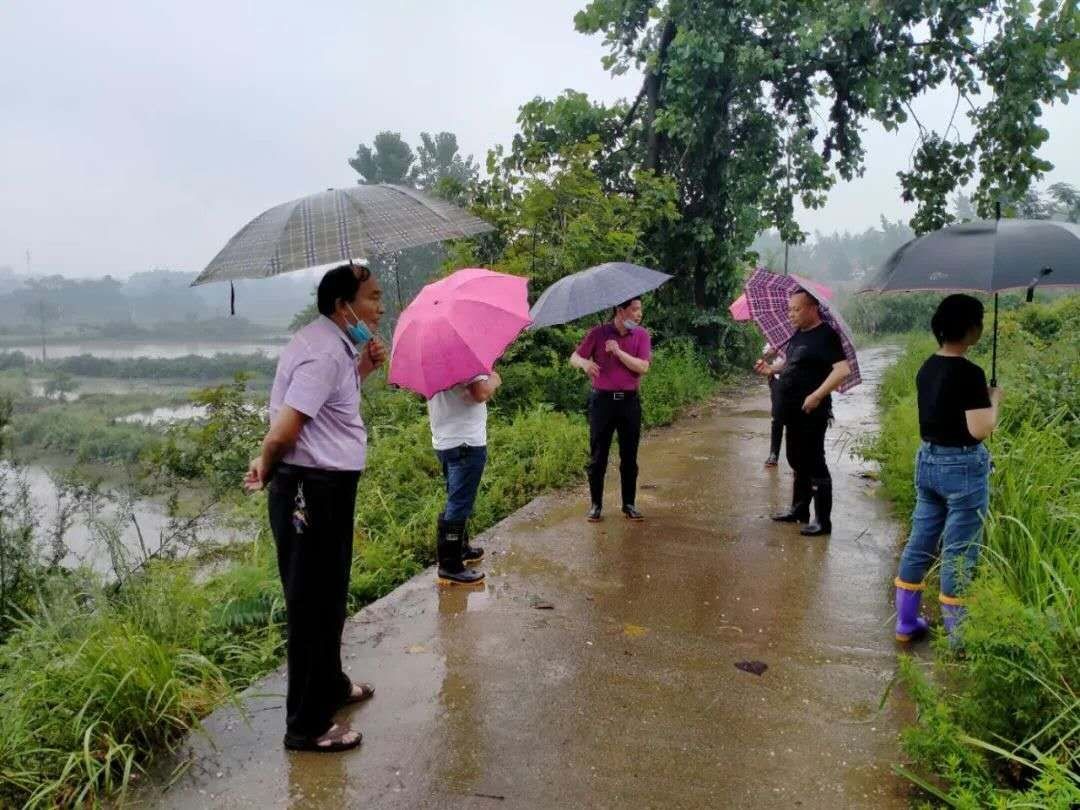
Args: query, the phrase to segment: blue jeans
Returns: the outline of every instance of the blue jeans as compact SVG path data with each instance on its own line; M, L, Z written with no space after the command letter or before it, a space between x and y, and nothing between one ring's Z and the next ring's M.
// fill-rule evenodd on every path
M447 522L465 522L471 515L487 457L486 446L474 447L463 445L449 450L437 450L436 453L441 464L446 486L447 500L444 517Z
M971 447L947 447L924 442L917 453L915 479L917 500L913 515L911 532L900 561L899 580L914 585L922 583L941 545L941 595L956 597L971 580L979 554L982 524L988 508L990 454L982 444Z

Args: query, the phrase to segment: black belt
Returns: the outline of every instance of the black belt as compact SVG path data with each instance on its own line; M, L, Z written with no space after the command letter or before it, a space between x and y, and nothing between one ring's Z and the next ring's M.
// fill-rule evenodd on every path
M602 390L593 390L594 395L605 399L609 399L617 401L620 400L636 398L639 395L637 390L614 391Z
M282 462L278 464L274 471L275 476L279 475L286 478L292 478L305 479L330 483L347 482L351 479L355 479L361 476L361 471L333 470L301 466Z

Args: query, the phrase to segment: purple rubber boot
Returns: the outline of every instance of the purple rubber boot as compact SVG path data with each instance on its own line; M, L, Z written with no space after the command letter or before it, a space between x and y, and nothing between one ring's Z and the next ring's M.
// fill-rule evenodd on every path
M928 632L929 624L927 620L918 614L922 596L922 587L900 582L897 578L895 600L897 615L895 634L897 641L909 642L923 636Z
M948 637L949 645L954 648L959 646L959 634L958 630L966 613L966 608L958 598L940 595L939 598L943 623Z

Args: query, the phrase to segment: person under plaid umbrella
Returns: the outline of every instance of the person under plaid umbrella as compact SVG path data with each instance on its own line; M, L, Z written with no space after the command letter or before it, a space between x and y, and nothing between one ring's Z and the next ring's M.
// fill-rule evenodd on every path
M825 434L832 416L831 392L849 388L861 381L849 335L827 322L823 315L836 316L823 308L819 300L788 277L778 276L759 269L748 282L746 288L751 314L773 346L784 352L784 359L771 362L759 359L754 370L765 377L778 373L779 411L788 436L787 457L794 474L792 502L788 511L773 518L778 521L807 523L800 533L805 536L831 535L832 483L825 456ZM788 329L782 328L777 316L779 298L786 292ZM814 502L815 522L810 522L810 500Z

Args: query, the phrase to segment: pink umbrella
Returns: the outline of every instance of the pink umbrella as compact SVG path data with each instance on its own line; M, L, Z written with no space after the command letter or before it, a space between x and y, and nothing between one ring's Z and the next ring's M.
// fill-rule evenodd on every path
M813 290L819 299L831 300L834 296L832 289L825 285L791 273L792 278L796 279L803 288ZM729 312L735 321L751 321L751 313L745 293L737 298L729 307Z
M394 333L388 382L419 393L426 398L482 374L490 373L495 362L513 341L530 323L526 278L495 272L480 268L468 268L425 286L400 316Z

